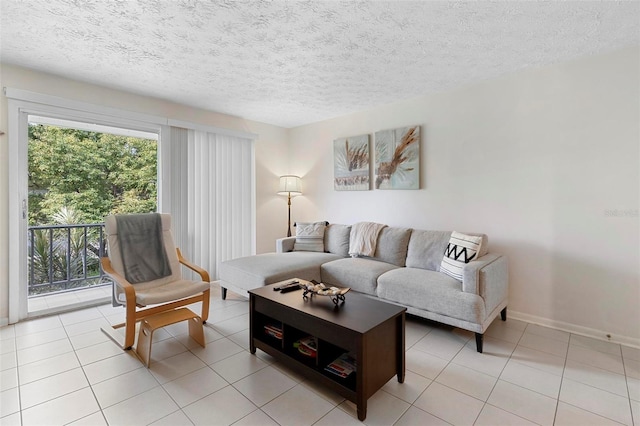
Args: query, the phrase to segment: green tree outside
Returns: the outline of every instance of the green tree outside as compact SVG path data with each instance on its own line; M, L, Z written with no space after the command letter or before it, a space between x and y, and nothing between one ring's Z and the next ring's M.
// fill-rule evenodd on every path
M29 125L29 225L53 224L53 218L64 208L71 209L86 223L101 223L106 215L120 213L141 213L157 211L157 144L155 140L137 138L36 124Z
M39 124L29 124L28 164L29 176L29 225L66 225L102 223L106 215L121 213L144 213L157 211L157 142L153 140L63 128ZM29 295L35 295L101 284L99 258L99 230L95 228L71 227L34 229L29 244L30 276Z

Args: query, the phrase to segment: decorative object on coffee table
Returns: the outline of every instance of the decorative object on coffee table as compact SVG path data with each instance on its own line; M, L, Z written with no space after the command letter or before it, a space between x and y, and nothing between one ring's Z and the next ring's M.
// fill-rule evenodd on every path
M330 297L334 304L338 305L340 302L344 303L345 299L345 295L351 288L326 287L323 283L318 283L315 281L311 281L309 282L303 283L304 290L303 297L306 300L313 296L313 295L326 296Z

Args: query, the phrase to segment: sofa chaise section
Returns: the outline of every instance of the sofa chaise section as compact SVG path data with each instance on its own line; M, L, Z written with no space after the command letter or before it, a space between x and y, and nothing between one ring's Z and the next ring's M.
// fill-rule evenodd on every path
M321 281L321 275L320 268L323 263L339 259L342 257L329 253L295 251L284 253L268 253L234 259L222 263L220 269L220 285L222 289L222 298L226 299L227 289L248 298L248 290L271 284L295 277L300 279Z
M292 278L321 281L321 274L320 267L324 263L341 259L347 256L351 226L335 224L326 226L324 237L324 252L302 251L295 251L295 237L284 238L276 240L276 252L238 258L222 262L220 268L220 284L222 291L222 299L226 299L227 289L248 298L248 290Z

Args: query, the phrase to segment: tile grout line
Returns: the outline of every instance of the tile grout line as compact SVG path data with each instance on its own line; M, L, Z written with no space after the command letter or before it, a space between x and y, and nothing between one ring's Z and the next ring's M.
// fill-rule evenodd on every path
M502 408L496 407L488 402L497 385L500 380L500 378L506 367L513 355L524 335L529 324L527 324L523 330L515 345L513 349L509 355L509 357L507 361L498 375L496 381L493 386L487 397L487 401L484 401L483 407L478 414L474 420L474 425L476 421L477 422L479 417L484 409L488 405L503 410ZM524 419L524 418L514 413L508 412L516 416ZM505 340L495 338L498 340L504 341ZM525 420L530 421L526 419Z
M629 389L629 382L627 372L627 368L622 350L622 346L620 346L620 351L622 359L623 369L627 394L627 398L631 415L631 419L632 425L635 425L635 419L633 415L633 407L631 401L631 395Z
M106 382L115 378L120 377L138 369L145 367L141 364L139 368L125 372L93 384L89 383L93 394L100 409L100 412L107 426L109 423L106 417L105 410L111 407L113 407L136 396L141 395L141 393L138 393L124 400L103 408L100 403L93 387L94 385L98 385ZM92 365L102 361L122 355L126 355L126 351L122 348L122 353L95 361L85 365ZM99 312L104 320L110 325L111 325L107 316L97 307L95 307ZM158 387L162 387L162 385L157 379L150 371L149 373L157 385L153 389ZM117 343L112 341L109 339L105 342L118 345ZM140 360L138 356L134 352L135 359ZM84 371L85 366L80 363L83 370ZM89 381L88 376L86 381ZM100 330L101 334L103 332ZM86 377L86 371L85 374Z
M558 411L560 403L560 397L562 390L563 385L565 378L566 367L568 360L568 356L571 343L571 338L572 334L570 333L564 360L561 378L560 379L560 385L558 391L557 397L555 403L555 407L553 420L553 424L555 424L557 419Z
M18 357L17 338L15 334L15 326L14 329L14 340L15 354L16 370L17 382L18 404L20 423L21 425L24 424L22 404L22 394L20 388L21 387L20 380L20 371Z
M448 360L446 365L442 369L431 381L431 382L424 391L420 394L416 400L420 398L429 388L433 383L437 383L440 385L461 393L472 398L476 398L463 392L461 392L445 384L436 381L440 376L452 362L455 357L459 354L470 341L474 339L473 336L467 340L459 350ZM439 417L432 413L427 413L438 418L444 421L449 424L451 423ZM482 411L482 408L475 418L473 424L475 422ZM427 353L428 354L444 360L436 355ZM423 338L430 334L432 330L423 337ZM483 409L484 407L484 400L483 402ZM418 350L420 349L415 349ZM414 373L417 374L419 373Z
M95 401L99 411L106 424L108 425L108 422L100 404L96 394L83 366L81 361L78 356L75 347L74 347L65 325L59 315L57 315L59 319L63 326L66 335L68 339L73 350L74 355L81 369L86 381ZM92 413L88 415L79 419L72 420L75 421L83 419L96 413Z

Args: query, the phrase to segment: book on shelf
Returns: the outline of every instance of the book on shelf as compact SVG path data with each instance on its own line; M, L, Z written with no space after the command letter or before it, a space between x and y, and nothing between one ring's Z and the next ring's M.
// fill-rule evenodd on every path
M315 358L317 355L317 338L313 336L306 336L293 343L294 348L297 348L300 353L306 356Z
M356 371L356 361L354 357L348 353L344 353L339 357L325 367L326 371L338 376L338 377L345 378L351 374Z
M268 324L264 326L264 329L266 334L279 340L282 340L283 337L282 332L282 328L279 327L273 324Z

